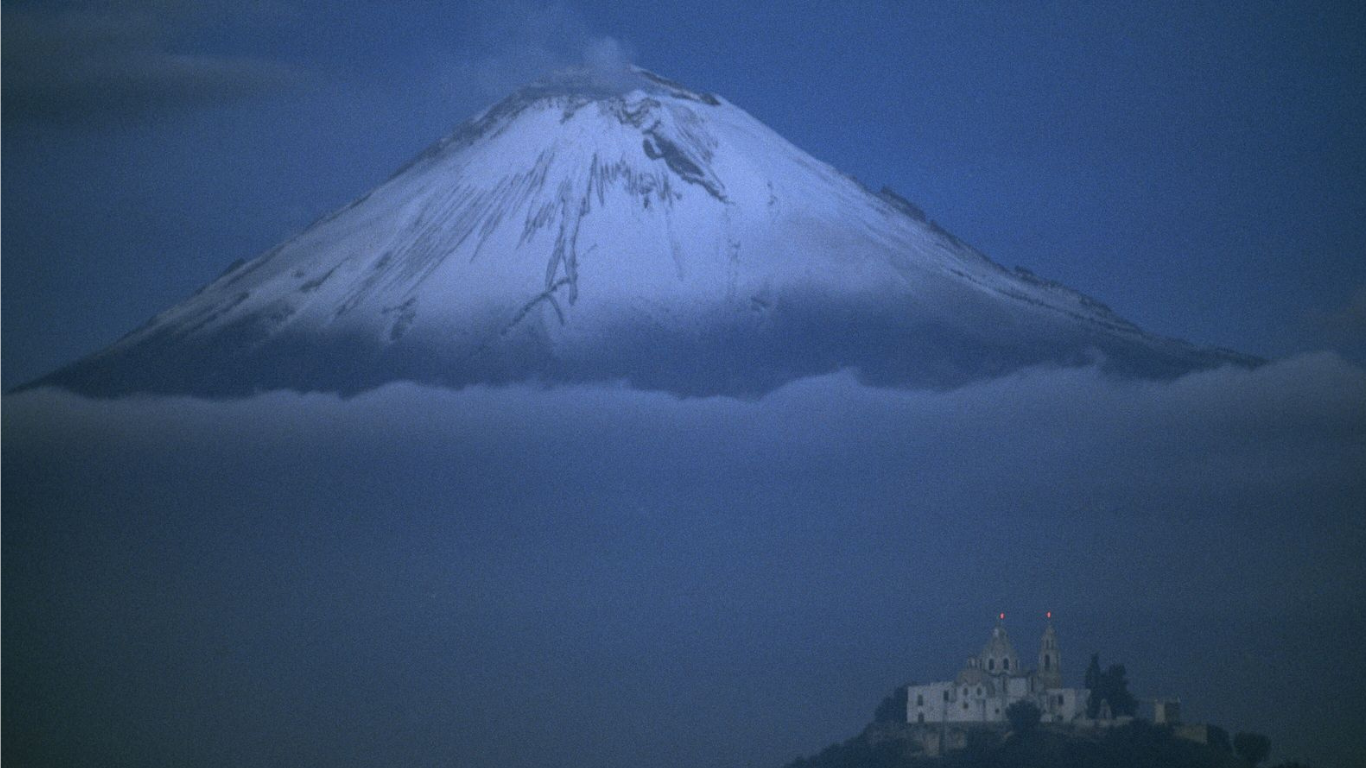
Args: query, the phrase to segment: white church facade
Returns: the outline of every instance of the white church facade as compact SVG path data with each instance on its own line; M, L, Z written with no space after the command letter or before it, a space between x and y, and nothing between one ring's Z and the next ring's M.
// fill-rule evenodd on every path
M950 724L959 725L997 723L1007 721L1006 710L1011 704L1022 701L1032 702L1040 709L1042 722L1069 724L1086 720L1089 690L1063 687L1061 670L1061 654L1051 618L1040 641L1037 668L1025 669L1009 640L1001 614L988 642L978 654L969 658L954 680L907 686L907 722L913 724Z

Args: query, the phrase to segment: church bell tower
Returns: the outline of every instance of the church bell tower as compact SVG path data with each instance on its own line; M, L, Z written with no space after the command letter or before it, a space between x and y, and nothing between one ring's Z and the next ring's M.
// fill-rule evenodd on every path
M1051 612L1047 613L1048 623L1040 641L1039 657L1037 671L1038 680L1043 689L1062 688L1061 656L1054 628L1051 622Z

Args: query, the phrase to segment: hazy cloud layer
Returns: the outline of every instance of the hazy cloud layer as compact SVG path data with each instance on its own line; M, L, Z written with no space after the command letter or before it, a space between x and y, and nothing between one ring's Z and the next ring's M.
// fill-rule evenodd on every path
M1344 303L1330 311L1317 310L1310 313L1304 336L1312 337L1317 345L1332 347L1360 364L1366 361L1366 285L1358 285L1347 297Z
M111 115L137 114L156 109L222 103L277 92L300 82L301 74L285 62L262 57L205 51L191 41L194 31L208 24L262 23L290 17L286 7L259 3L227 4L172 2L40 4L6 9L3 36L4 96L6 112L10 117L87 121Z
M396 385L349 400L279 393L223 404L174 397L95 401L47 391L6 398L4 413L5 757L80 763L201 764L775 765L856 732L892 684L950 676L1004 609L1021 657L1033 658L1042 610L1057 612L1067 678L1077 683L1090 651L1125 664L1140 695L1180 695L1191 718L1270 732L1279 757L1302 756L1331 767L1366 747L1349 714L1366 670L1355 648L1366 596L1366 373L1330 354L1203 373L1166 383L1114 381L1089 370L1036 371L943 393L868 388L843 375L800 381L758 400L692 399L602 387L433 390Z

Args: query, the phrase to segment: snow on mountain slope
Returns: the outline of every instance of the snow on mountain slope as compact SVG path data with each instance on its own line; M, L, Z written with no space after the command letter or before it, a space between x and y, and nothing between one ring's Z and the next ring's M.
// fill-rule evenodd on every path
M851 366L880 385L949 386L1035 364L1073 365L1098 360L1115 372L1164 377L1245 358L1146 335L1092 299L1026 272L1005 270L926 219L916 207L887 190L877 194L812 158L732 104L640 70L606 83L589 71L564 73L526 88L468 121L364 197L261 256L231 268L212 283L110 347L38 381L99 395L151 391L234 396L277 387L351 393L399 379L454 386L513 381L615 380L686 394L757 394L797 377Z

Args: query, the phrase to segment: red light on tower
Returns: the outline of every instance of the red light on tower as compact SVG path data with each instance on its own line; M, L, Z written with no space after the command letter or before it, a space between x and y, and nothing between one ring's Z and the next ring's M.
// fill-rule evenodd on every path
M1003 620L1005 615L1002 611L1000 614L999 612L998 618L999 620Z
M1046 612L1046 618L1051 619L1052 613L1051 615L1051 611L1047 611L1049 612Z

